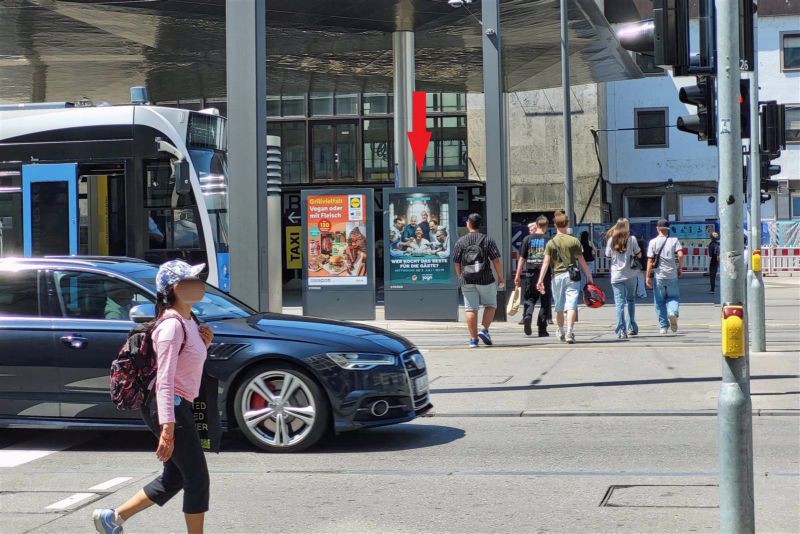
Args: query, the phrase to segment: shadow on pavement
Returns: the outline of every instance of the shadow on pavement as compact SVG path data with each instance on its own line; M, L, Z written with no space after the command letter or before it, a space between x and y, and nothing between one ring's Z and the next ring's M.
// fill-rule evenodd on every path
M533 384L513 386L479 387L436 389L431 389L431 394L462 393L499 392L545 390L590 387L606 387L629 386L665 384L709 382L718 382L722 380L718 375L709 377L669 378L620 381L609 381L540 385L536 379ZM800 375L790 374L788 375L761 375L751 376L751 380L797 379Z
M353 432L340 435L319 447L319 452L350 453L355 453L367 451L374 452L386 452L418 449L443 445L459 440L465 436L465 430L458 428L441 425L423 425L406 423L394 426Z
M442 425L422 425L410 423L405 423L380 428L360 430L327 437L319 444L309 449L305 453L325 454L330 453L340 454L374 452L388 452L420 449L448 444L464 437L465 433L463 429ZM222 453L245 452L254 452L258 450L238 432L230 432L223 438Z
M374 429L369 429L328 436L319 444L311 448L306 452L317 453L345 453L386 452L418 449L448 444L464 437L465 433L462 429L441 425L422 425L410 423L405 423ZM155 451L156 439L149 431L117 431L111 432L86 430L92 436L85 442L69 448L73 451L108 452L130 452ZM238 430L224 433L221 453L248 453L259 452L258 448L251 444ZM46 431L55 433L59 431Z

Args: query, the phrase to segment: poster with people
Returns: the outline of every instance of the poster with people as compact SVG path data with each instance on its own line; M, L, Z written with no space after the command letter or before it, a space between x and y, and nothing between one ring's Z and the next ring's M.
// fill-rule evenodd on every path
M365 194L309 194L306 198L306 222L307 280L309 286L356 286L368 284L367 208Z
M387 220L384 232L387 254L387 280L389 288L398 289L406 288L421 284L453 284L451 254L455 234L455 197L453 192L446 189L435 189L417 188L413 190L385 190L384 195L384 208L387 212Z

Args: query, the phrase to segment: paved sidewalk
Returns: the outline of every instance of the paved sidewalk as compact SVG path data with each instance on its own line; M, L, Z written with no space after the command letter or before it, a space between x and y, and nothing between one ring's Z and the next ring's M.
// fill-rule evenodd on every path
M636 307L641 334L626 341L617 340L613 333L614 309L612 303L598 310L582 309L576 331L578 343L572 346L560 343L553 337L543 339L525 337L516 322L492 326L495 346L467 350L464 324L446 323L389 324L390 330L405 334L424 351L428 362L435 416L505 415L514 416L623 415L715 415L721 371L719 304L699 303L682 304L679 332L665 336L659 334L652 303L641 300ZM767 328L768 352L751 354L751 386L754 415L800 415L800 278L767 278ZM689 301L712 296L702 292L708 282L707 278L694 277L683 281L683 291Z
M800 328L800 277L766 277L765 281L768 307L767 312L767 319L782 322L792 322ZM688 318L707 320L711 327L718 326L719 312L713 314L708 311L716 305L718 310L720 294L718 282L716 294L709 293L709 278L701 275L690 274L681 278L681 289L682 309ZM459 309L460 322L405 321L385 319L383 305L377 305L376 310L376 319L371 321L356 321L403 334L417 332L464 332L464 311L461 305ZM613 295L608 277L598 277L596 281L606 294L607 305L598 310L581 307L581 324L612 328L615 322L614 313ZM637 299L637 321L643 311L645 318L654 318L652 290L648 290L648 297L644 299ZM508 322L499 322L492 325L492 330L504 332L518 332L521 328L516 324L521 318L521 312L517 316L511 317ZM284 306L283 312L292 315L302 315L302 305ZM780 309L787 306L795 308L786 313ZM701 310L694 313L690 312L699 306ZM771 304L777 304L780 308L770 307ZM299 297L287 300L299 300Z

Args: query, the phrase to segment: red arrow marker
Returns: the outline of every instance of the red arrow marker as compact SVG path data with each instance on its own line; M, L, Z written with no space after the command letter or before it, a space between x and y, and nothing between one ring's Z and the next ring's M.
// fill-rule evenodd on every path
M427 150L431 137L431 132L426 129L427 125L426 92L422 91L415 91L413 94L413 103L412 107L413 117L412 123L413 127L412 131L407 132L414 156L418 172L421 172L424 162Z

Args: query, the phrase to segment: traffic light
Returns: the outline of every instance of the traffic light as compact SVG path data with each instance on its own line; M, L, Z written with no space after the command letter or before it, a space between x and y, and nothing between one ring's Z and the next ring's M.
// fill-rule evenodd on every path
M688 76L689 62L689 0L653 0L653 7L654 15L652 19L645 19L623 25L617 32L617 37L623 49L654 56L654 65L662 67L672 67L674 76Z
M771 198L769 192L777 189L778 183L770 178L781 173L781 166L772 164L772 160L779 158L782 150L786 148L785 131L785 105L778 105L776 101L762 102L760 117L761 143L760 149L761 167L761 203L765 202Z
M785 105L780 105L775 101L761 102L760 124L761 134L761 151L773 154L780 154L781 150L786 148L785 129Z
M740 111L741 133L741 139L749 139L750 135L750 79L740 79L740 88L739 103Z
M677 119L677 130L696 134L699 141L706 141L710 145L716 145L716 124L715 95L713 78L706 76L698 76L696 85L681 88L679 94L680 102L698 107L697 115L681 116Z
M771 197L770 192L776 190L778 186L778 182L770 179L771 177L781 173L781 166L772 164L771 160L776 159L781 156L779 150L777 154L764 152L762 151L760 155L761 157L761 180L760 184L761 196L761 203L768 201Z

